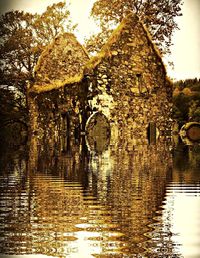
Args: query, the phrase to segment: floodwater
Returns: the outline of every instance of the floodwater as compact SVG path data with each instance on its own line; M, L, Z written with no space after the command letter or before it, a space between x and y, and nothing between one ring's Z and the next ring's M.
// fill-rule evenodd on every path
M200 146L187 146L180 144L172 150L163 144L136 146L131 149L127 146L109 146L105 151L98 153L88 151L83 145L77 146L76 151L56 152L54 148L45 149L31 145L29 151L19 148L18 150L1 153L0 168L0 257L72 257L76 258L105 257L137 257L158 258L172 257L199 258L200 256Z

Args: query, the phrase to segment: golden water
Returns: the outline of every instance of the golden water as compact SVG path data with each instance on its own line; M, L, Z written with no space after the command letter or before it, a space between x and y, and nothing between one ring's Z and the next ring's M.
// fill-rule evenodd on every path
M70 257L79 258L102 257L163 257L182 257L195 258L200 257L200 176L199 153L187 147L176 150L173 155L164 148L157 146L140 146L132 150L120 148L113 150L111 147L103 153L97 154L85 152L80 148L79 152L70 154L47 152L31 152L27 158L23 151L18 151L6 153L1 157L0 192L0 257Z

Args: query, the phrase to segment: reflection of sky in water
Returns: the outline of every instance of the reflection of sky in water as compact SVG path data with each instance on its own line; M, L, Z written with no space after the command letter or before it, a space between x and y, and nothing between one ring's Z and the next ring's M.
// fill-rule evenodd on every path
M34 164L33 168L28 167L24 159L17 158L12 161L12 156L3 168L1 161L0 191L0 253L5 253L14 257L18 255L34 255L31 257L46 257L41 254L51 257L82 257L86 258L93 257L127 257L163 257L167 255L171 257L197 257L200 235L199 227L200 201L200 175L198 171L198 158L190 151L176 154L173 171L170 170L171 164L167 158L171 155L161 146L139 146L132 153L121 148L114 151L110 147L100 155L92 154L86 157L88 161L83 168L77 155L74 159L63 156L55 162L48 162L40 156L40 165ZM85 156L81 156L82 161ZM180 160L184 159L184 163Z
M200 222L199 218L200 210L200 184L191 183L187 185L188 184L182 184L177 182L169 184L167 188L167 195L164 208L165 208L163 213L164 225L169 222L173 236L172 239L176 246L176 250L182 254L184 258L199 257L200 237Z

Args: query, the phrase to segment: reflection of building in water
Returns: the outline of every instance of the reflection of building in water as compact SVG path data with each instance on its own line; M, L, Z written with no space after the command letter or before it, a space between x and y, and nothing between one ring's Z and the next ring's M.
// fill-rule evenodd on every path
M90 159L89 168L90 166L89 187L96 187L95 191L98 199L105 205L109 207L114 222L119 223L120 231L125 234L124 238L131 244L128 248L129 253L139 254L148 253L148 255L153 255L155 250L150 250L150 245L156 246L163 243L168 246L168 254L173 254L173 245L171 237L166 238L166 235L170 235L170 231L160 232L159 240L162 239L158 244L156 239L150 242L146 241L153 238L154 226L153 224L157 222L153 218L157 216L157 212L162 203L165 193L165 185L171 176L172 168L171 154L169 153L168 146L159 145L143 146L145 145L135 146L134 152L124 148L124 146L117 146L117 149L111 147L106 151L104 155L95 155ZM160 251L158 255L164 255L164 251Z
M47 139L46 141L42 141L35 136L30 138L29 154L28 171L31 173L36 173L34 172L41 173L50 174L56 176L61 177L67 180L76 180L83 184L85 188L87 184L87 172L86 168L88 163L87 149L84 142L84 138L80 139L82 144L79 145L75 144L74 138L70 142L70 153L63 150L61 145L56 145L55 142L51 142L51 139Z
M23 175L16 174L14 170L8 172L12 174L6 179L0 177L0 186L2 190L0 198L0 221L4 222L0 228L1 241L0 246L0 253L13 254L42 254L61 257L68 255L71 257L93 257L92 254L112 253L116 253L125 247L127 243L120 239L123 234L119 232L117 223L113 223L112 218L108 208L103 206L92 193L83 187L81 166L77 171L76 169L81 160L72 159L66 156L61 158L56 165L47 159L41 159L41 154L38 147L38 153L33 153L39 157L30 162L28 171L23 171L26 177L23 181ZM82 170L86 171L87 167L86 163ZM67 175L72 168L74 173Z
M65 257L68 253L72 257L82 254L89 258L92 254L101 255L114 255L119 258L124 254L130 255L145 254L152 243L146 240L153 239L155 216L162 202L165 190L165 185L170 175L171 164L170 155L166 147L161 144L146 146L137 146L133 152L122 146L110 146L105 152L96 154L94 152L89 155L83 145L78 148L72 148L73 152L70 156L66 153L56 153L52 147L48 150L46 145L37 145L32 144L29 159L28 170L23 178L19 174L13 185L16 175L12 175L10 180L5 181L1 197L7 207L7 211L0 214L0 219L4 221L4 227L0 229L1 236L1 250L6 253L20 254L25 253L40 253L54 256ZM153 240L153 244L160 245L160 239ZM170 247L170 237L167 242ZM164 231L169 235L170 231Z

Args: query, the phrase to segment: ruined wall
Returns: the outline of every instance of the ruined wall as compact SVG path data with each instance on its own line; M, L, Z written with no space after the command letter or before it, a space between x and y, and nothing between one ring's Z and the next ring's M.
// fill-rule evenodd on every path
M45 49L40 58L34 72L34 81L32 85L30 85L29 92L30 128L31 133L37 135L38 139L48 141L48 145L54 143L60 145L62 149L69 149L72 143L68 142L68 138L73 135L77 139L79 138L80 132L84 130L86 119L87 106L85 102L87 99L87 85L83 77L83 71L85 63L89 60L89 58L85 50L78 42L73 34L66 33L56 38L46 49Z
M33 86L33 90L38 93L62 87L63 85L78 82L82 79L83 75L83 70L84 66L89 59L88 55L84 48L79 43L74 35L70 33L64 33L56 38L44 51L41 55L38 62L37 66L35 68L34 75L35 81Z
M41 93L32 98L32 102L34 98L34 104L31 111L32 122L32 133L36 135L40 141L46 144L56 144L60 150L70 152L72 148L73 142L69 140L72 139L78 142L80 139L80 134L84 131L85 125L87 118L87 106L85 102L87 93L87 86L83 82L79 84L68 85L59 89Z
M55 39L53 43L47 47L41 56L35 70L35 80L33 84L30 88L30 109L31 127L33 132L37 132L39 136L53 139L57 139L61 135L79 134L85 130L86 121L91 114L97 111L101 111L109 120L111 128L111 145L121 141L125 147L125 141L129 148L138 144L147 144L149 141L155 143L157 137L162 140L170 140L171 128L172 89L170 81L166 78L166 71L158 52L145 28L135 15L129 14L113 33L108 41L97 56L90 59L84 49L72 34L67 33Z
M88 77L91 83L89 88L90 92L89 102L94 110L101 110L109 119L112 125L112 134L121 138L128 139L132 144L143 143L147 143L147 130L150 122L156 126L161 138L166 138L165 134L171 130L171 122L170 117L172 104L171 101L171 93L172 89L170 83L166 78L166 72L161 59L147 32L136 16L129 15L116 30L111 37L100 53L99 58L93 59L88 67L95 65L93 72L88 72Z

